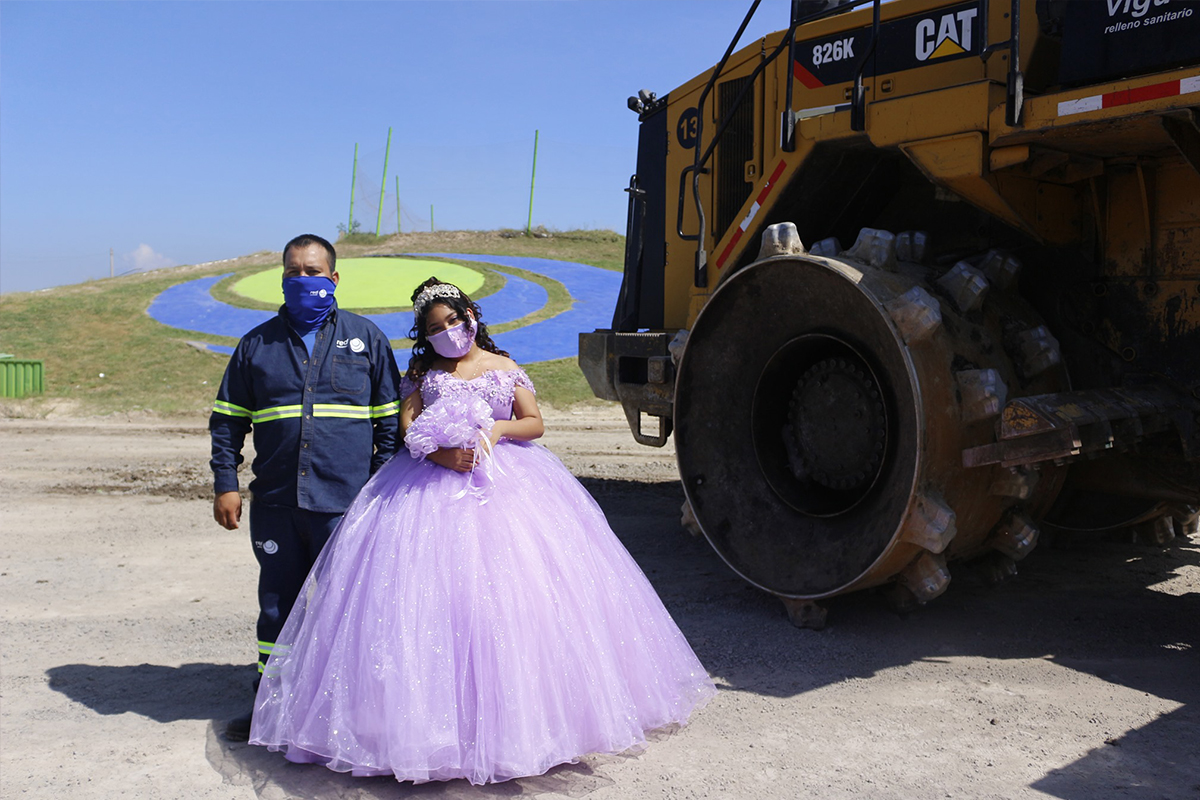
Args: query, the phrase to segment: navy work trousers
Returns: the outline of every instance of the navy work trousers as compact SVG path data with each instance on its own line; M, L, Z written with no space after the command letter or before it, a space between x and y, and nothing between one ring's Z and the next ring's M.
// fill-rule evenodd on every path
M258 589L259 613L257 624L258 652L258 668L261 673L297 597L314 562L341 519L341 514L313 512L301 509L267 504L253 499L250 504L250 532L256 558L260 568Z

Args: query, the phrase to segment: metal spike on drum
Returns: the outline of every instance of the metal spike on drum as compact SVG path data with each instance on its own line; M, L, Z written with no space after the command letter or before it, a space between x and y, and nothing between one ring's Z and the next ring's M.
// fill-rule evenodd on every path
M979 269L993 285L1004 291L1014 287L1022 266L1020 261L1003 251L994 249L988 252L980 264Z
M1019 353L1023 370L1027 377L1035 376L1060 363L1061 359L1059 342L1044 325L1024 331L1018 335Z
M827 618L827 609L813 601L781 597L789 618L793 625L799 628L815 630L822 630L825 626Z
M1007 399L1007 387L997 370L990 369L960 370L955 375L962 399L961 416L964 422L973 422L988 419L999 415Z
M1186 506L1180 509L1178 516L1174 518L1178 536L1184 538L1194 536L1200 532L1200 510L1193 506Z
M1140 540L1148 544L1160 546L1169 544L1175 537L1175 525L1173 517L1169 515L1164 515L1156 518L1139 523L1135 530Z
M806 253L794 222L783 222L768 226L762 235L761 244L758 259L762 259L779 255L801 255Z
M994 551L978 561L977 566L983 573L984 580L992 584L999 584L1017 575L1018 571L1015 561L1011 558L999 552Z
M895 324L907 345L927 338L942 325L941 309L938 301L920 286L914 286L903 294L885 303L884 307Z
M900 581L923 603L928 602L944 592L951 580L943 555L924 552L900 573Z
M993 548L1016 561L1025 557L1036 545L1040 531L1030 518L1020 511L1013 510L999 523L989 539L989 543Z
M820 240L809 248L809 254L824 257L836 257L843 251L839 240L835 236Z
M896 256L897 260L919 263L923 263L929 250L928 244L929 236L925 231L905 231L896 236Z
M955 512L937 495L921 495L916 498L905 522L902 540L919 546L932 553L940 553L944 551L957 532Z
M703 539L703 533L693 511L690 501L685 499L681 507L681 515L680 524L690 535L699 539Z
M869 228L862 228L855 243L844 255L868 263L877 268L889 270L894 270L896 266L896 236L889 231Z
M979 307L982 303L985 295L990 287L985 275L964 261L960 261L936 282L950 295L958 309L965 313Z

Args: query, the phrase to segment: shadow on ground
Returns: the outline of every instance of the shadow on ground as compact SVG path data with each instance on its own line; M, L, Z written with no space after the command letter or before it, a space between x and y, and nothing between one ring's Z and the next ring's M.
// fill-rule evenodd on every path
M133 713L164 723L240 715L248 709L252 699L252 683L256 670L255 666L202 663L195 663L174 667L145 664L130 666L117 666L86 664L68 664L48 669L49 687L102 715Z
M1086 756L1060 769L1053 770L1040 780L1033 783L1032 787L1054 797L1070 800L1094 800L1105 797L1140 798L1200 797L1200 782L1197 778L1196 735L1200 727L1200 714L1194 702L1089 752Z
M465 780L421 784L401 783L390 777L359 778L331 771L320 765L289 763L281 754L271 752L262 747L226 742L218 735L218 726L210 725L207 732L206 755L208 761L228 785L252 787L261 800L282 800L301 797L316 800L390 800L394 798L500 798L549 794L570 797L583 797L599 789L613 784L613 780L604 776L604 767L614 757L590 757L587 763L560 765L543 775L482 786L473 786Z
M228 742L219 734L228 719L246 712L252 700L251 683L256 673L254 665L227 665L200 663L172 667L153 665L119 666L71 664L48 669L49 687L102 715L134 713L165 724L182 720L208 720L205 748L206 758L227 785L251 787L260 798L312 798L316 800L358 800L415 797L461 798L527 796L550 793L579 798L614 782L603 775L603 766L618 757L591 757L587 763L561 765L545 775L476 788L465 781L414 785L389 778L359 778L333 772L319 765L300 765L287 762L281 754L248 744Z
M829 601L829 627L822 633L792 628L779 602L736 577L706 544L683 533L679 526L680 484L590 479L583 482L603 508L615 532L641 565L706 667L726 683L728 691L790 697L851 678L866 678L899 665L965 656L993 659L1038 659L1178 703L1180 708L1109 742L1068 766L1049 772L1031 788L1068 800L1103 797L1151 798L1200 796L1195 744L1200 722L1200 593L1171 595L1152 589L1185 566L1200 566L1200 543L1192 540L1166 548L1098 541L1067 547L1042 547L1022 563L1019 578L997 587L987 586L960 567L946 595L913 614L900 618L869 591ZM312 797L328 800L430 796L494 797L554 793L578 798L612 783L604 774L605 758L559 767L544 776L480 788L460 782L414 786L386 778L358 779L311 765L295 765L261 748L225 742L217 735L221 721L244 711L254 667L205 664L118 667L72 664L49 669L50 687L102 714L137 713L161 722L210 718L206 749L209 762L231 784L253 787L260 798Z
M646 572L708 670L723 677L733 691L788 697L851 678L867 678L899 665L965 656L993 659L1045 659L1060 666L1181 704L1180 708L1105 744L1072 764L1049 772L1031 788L1069 800L1093 800L1100 797L1149 798L1200 797L1200 761L1194 745L1200 732L1200 592L1172 595L1152 589L1186 567L1200 566L1200 541L1179 541L1166 548L1088 539L1039 548L1021 564L1021 575L1000 586L986 585L966 568L950 565L954 578L945 595L909 616L897 616L876 593L862 592L829 600L829 626L822 633L792 628L779 601L749 586L730 571L705 542L688 537L678 523L682 492L679 482L622 486L624 481L585 481L617 533Z

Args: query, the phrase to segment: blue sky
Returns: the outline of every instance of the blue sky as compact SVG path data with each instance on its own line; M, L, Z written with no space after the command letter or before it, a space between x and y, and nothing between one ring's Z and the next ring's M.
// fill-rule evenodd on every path
M24 291L108 276L110 247L116 272L209 261L280 247L293 234L310 231L333 238L348 216L354 146L360 146L355 217L367 231L375 229L387 131L393 129L381 231L395 231L397 176L404 230L429 230L431 204L438 229L522 228L527 220L534 130L540 131L533 223L555 229L624 227L627 181L635 166L637 121L624 102L641 87L664 93L716 63L750 5L749 0L521 0L482 2L3 2L0 6L0 292ZM788 1L764 0L742 42L787 27Z

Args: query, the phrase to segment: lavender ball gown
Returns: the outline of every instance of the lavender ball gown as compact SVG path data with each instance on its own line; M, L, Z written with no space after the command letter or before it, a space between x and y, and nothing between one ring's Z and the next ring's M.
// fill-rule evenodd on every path
M359 494L313 568L265 670L256 701L250 742L285 752L287 759L360 775L390 774L416 782L465 778L475 784L537 774L590 753L617 753L644 742L646 730L686 721L691 712L714 694L714 686L642 572L610 529L598 505L553 454L537 444L505 441L471 474L458 473L402 451L377 472ZM523 370L488 372L470 382L433 370L420 387L426 411L410 427L406 442L418 452L428 452L440 442L472 441L476 431L511 416L515 387L534 388Z

